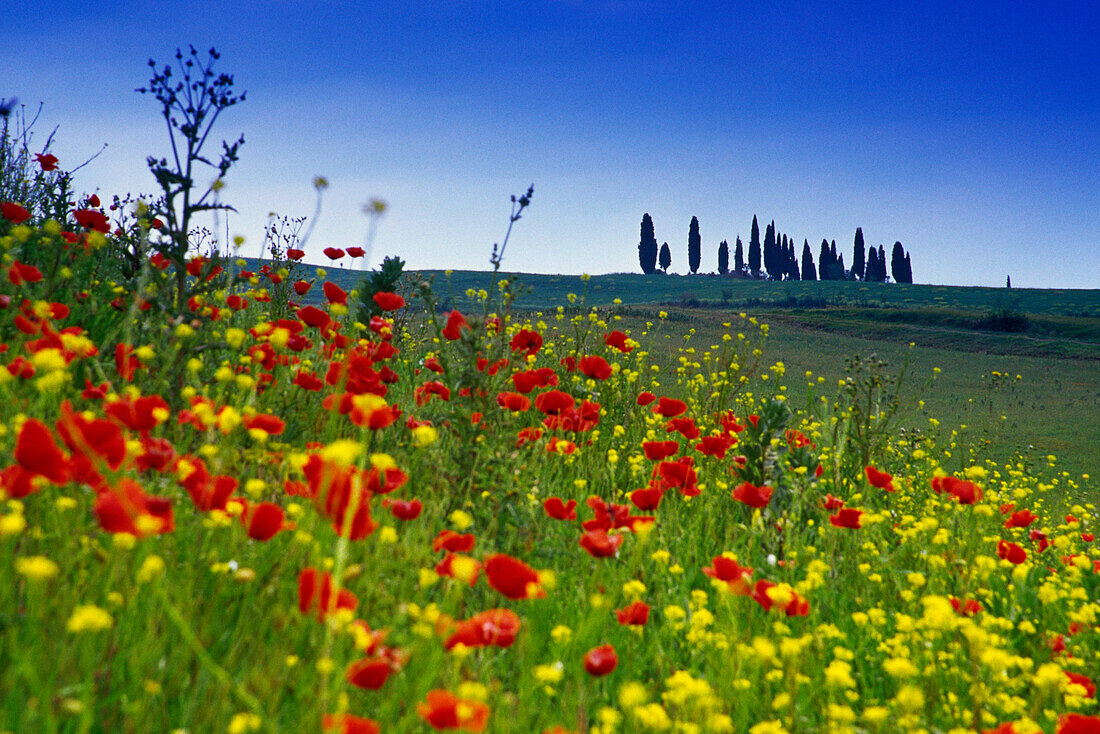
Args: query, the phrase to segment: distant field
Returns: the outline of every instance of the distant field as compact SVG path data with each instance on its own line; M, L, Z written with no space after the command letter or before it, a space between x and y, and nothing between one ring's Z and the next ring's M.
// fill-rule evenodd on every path
M617 298L621 325L640 333L663 310L669 318L653 332L674 340L689 328L696 328L695 342L700 348L717 343L731 318L743 310L771 326L766 359L785 362L790 390L803 390L807 370L831 387L844 373L846 357L875 354L897 368L908 358L911 377L903 393L911 406L907 424L926 429L934 416L946 431L965 425L958 440L961 449L983 447L983 454L1006 460L1018 451L1038 458L1051 454L1070 476L1100 471L1100 291L820 282L766 282L710 276L675 276L623 274L593 276L585 282L579 276L503 273L499 276L525 289L516 307L538 311L568 304L569 293L578 297L570 310L595 306L607 311ZM428 271L409 274L409 281L430 279L442 305L472 311L475 303L465 292L489 288L490 273L474 271ZM1025 314L1028 328L1018 334L980 328L992 313ZM357 286L364 273L328 267L329 277L347 289ZM1009 374L1012 379L991 388L993 371ZM933 383L925 387L935 367L942 370Z

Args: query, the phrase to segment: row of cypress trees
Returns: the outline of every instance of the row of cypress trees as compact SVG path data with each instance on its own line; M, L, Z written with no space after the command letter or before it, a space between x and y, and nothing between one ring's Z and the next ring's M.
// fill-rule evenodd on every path
M774 221L767 225L762 242L757 218L754 214L751 226L747 263L740 236L736 238L732 271L730 267L729 243L724 240L718 245L718 273L722 275L734 274L746 277L780 280L855 280L871 282L885 282L889 275L897 283L913 283L910 254L896 241L891 252L888 274L885 248L881 246L866 248L861 227L856 229L851 268L845 268L843 252L838 255L836 241L822 240L816 267L808 240L804 240L800 261L796 255L794 239L776 230ZM644 274L657 273L658 267L666 273L671 264L671 253L667 241L658 249L652 217L646 212L641 221L641 237L638 247L639 263ZM692 216L688 237L688 265L692 273L698 273L701 257L701 241L698 218Z

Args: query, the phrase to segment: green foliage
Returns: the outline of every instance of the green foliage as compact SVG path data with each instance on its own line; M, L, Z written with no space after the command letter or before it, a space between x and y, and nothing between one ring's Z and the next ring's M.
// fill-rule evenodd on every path
M699 229L699 223L697 218L693 216L689 225L688 244L688 260L689 268L692 273L697 273L700 266L701 256L701 239Z
M729 247L727 241L723 240L719 245L718 254L718 273L721 275L726 275L729 271Z
M403 290L401 283L404 272L405 261L396 256L386 256L383 261L381 268L374 270L362 280L358 288L361 302L357 316L358 320L365 324L369 324L372 318L382 316L383 312L374 300L374 296L379 293L399 293Z
M1020 333L1028 331L1031 325L1031 321L1027 314L1010 307L1005 306L991 310L977 321L977 328L989 331L1012 333Z

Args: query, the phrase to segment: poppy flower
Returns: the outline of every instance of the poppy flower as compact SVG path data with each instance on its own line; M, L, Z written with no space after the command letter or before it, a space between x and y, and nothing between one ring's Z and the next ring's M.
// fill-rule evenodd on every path
M421 500L415 499L408 501L387 499L388 505L391 513L396 519L404 521L410 521L419 517L422 511L423 507Z
M322 731L326 734L381 734L381 726L373 720L344 713L339 714L326 714L322 719Z
M345 672L345 678L351 684L359 688L370 690L377 690L381 688L389 677L394 671L389 661L381 657L373 656L351 662Z
M449 529L443 529L433 540L432 544L433 550L437 552L443 550L451 552L465 553L471 551L475 547L476 541L474 534L461 534Z
M485 559L484 568L490 586L508 598L516 600L545 596L545 592L540 585L538 573L532 568L522 561L504 554L494 554Z
M358 600L355 594L345 588L340 588L334 598L332 591L333 578L329 572L321 572L308 566L298 574L298 603L299 611L303 614L315 613L320 621L327 615L339 609L354 611L358 605Z
M619 624L626 626L643 626L647 623L650 611L650 606L641 600L637 600L623 608L614 611Z
M715 436L707 436L703 438L701 442L695 445L695 449L708 456L712 456L718 459L723 459L726 453L733 444L734 440L727 434Z
M269 502L263 502L249 506L241 516L241 521L244 526L249 537L261 541L267 541L284 528L285 512L280 506Z
M544 501L543 505L545 513L551 518L561 520L574 520L578 517L575 510L577 502L574 498L565 503L558 497L551 497Z
M492 609L480 613L469 619L458 623L456 630L445 642L445 649L450 650L458 644L474 647L494 646L502 648L511 647L521 627L521 620L513 611L506 609Z
M12 263L8 271L8 279L14 285L19 286L25 283L33 283L40 282L43 278L41 271L35 266L22 263L15 259Z
M466 582L471 587L475 585L483 565L471 557L454 553L448 553L434 568L436 575L445 576Z
M586 376L596 380L603 381L611 377L613 373L612 367L603 357L596 355L589 355L582 358L579 363L579 369Z
M349 256L353 258L359 258L365 256L365 251L363 248L356 246L348 247L347 246L346 251Z
M809 615L809 602L788 586L779 586L773 582L762 579L757 581L751 595L754 600L758 602L765 611L770 611L773 607L782 610L788 617Z
M893 476L887 473L880 471L873 466L865 466L865 474L869 483L873 486L884 490L887 492L892 492L897 491L892 482Z
M1027 553L1025 549L1018 544L1003 540L1000 540L997 546L997 553L998 557L1017 565L1024 563L1027 559Z
M529 393L537 387L550 387L558 385L558 377L552 368L546 367L518 372L512 375L513 383L518 392L525 394Z
M293 287L295 292L298 296L302 296L306 294L312 287L312 283L302 280L294 282Z
M660 486L650 486L638 489L630 493L630 500L639 510L646 511L651 511L657 508L664 494L664 489Z
M538 395L535 400L535 407L541 412L547 415L556 415L574 406L576 401L570 394L555 389Z
M34 418L28 418L21 428L16 443L14 455L16 463L32 473L42 476L54 484L65 484L70 478L69 462L55 441L53 435L45 424Z
M971 599L961 600L954 596L950 596L949 601L955 612L968 617L983 611L983 607L977 600Z
M484 730L488 722L489 708L486 704L475 700L460 699L446 689L436 689L428 692L425 702L417 704L417 714L434 729L457 729L477 733Z
M543 338L540 333L527 329L523 329L511 338L509 345L513 352L523 351L528 356L533 356L540 350L544 343Z
M829 516L829 521L833 526L843 528L858 529L861 527L860 520L862 514L861 510L850 508L841 508L837 513Z
M452 310L448 316L447 322L445 326L442 330L442 334L447 340L452 341L458 340L461 336L461 330L470 328L463 314L456 310Z
M713 557L711 566L702 568L703 574L720 581L725 581L729 590L735 594L746 595L750 593L749 578L753 572L752 568L742 566L735 560L724 555Z
M666 431L671 432L678 432L686 438L692 440L699 437L701 432L696 425L694 420L689 417L683 417L670 420L665 427Z
M652 392L644 391L637 396L635 403L639 406L644 407L652 403L657 398Z
M304 250L292 248L288 248L286 252L287 258L294 261L299 261L304 258L305 254Z
M604 340L606 345L614 348L623 353L629 353L635 348L627 343L628 337L623 332L615 330L605 335Z
M0 204L0 214L6 219L17 225L22 223L31 217L30 212L22 206L13 202L4 202Z
M285 422L276 416L268 414L257 414L245 417L242 422L247 430L258 429L263 431L269 435L281 435L285 429Z
M336 260L342 258L345 254L344 250L337 248L332 247L328 247L323 250L323 254L327 257L332 260Z
M838 510L844 507L845 501L828 493L822 501L823 508L830 511Z
M609 674L617 667L618 659L616 652L613 646L609 644L590 649L584 656L583 662L586 672L595 677L599 677Z
M731 497L753 508L762 508L768 504L774 490L773 488L765 485L758 487L746 481L733 490Z
M531 404L530 398L518 393L505 391L498 394L496 400L499 406L513 412L520 412L528 410Z
M346 305L348 293L331 281L325 281L323 284L323 292L328 302L335 304Z
M657 406L653 410L654 413L666 418L672 418L681 415L687 411L687 404L683 401L677 399L665 397L660 397L657 402Z
M1083 714L1073 713L1060 715L1058 722L1058 727L1055 734L1095 734L1100 731L1100 716L1088 716Z
M1085 698L1095 698L1097 688L1090 678L1082 674L1070 671L1064 671L1069 679L1071 684L1078 685L1085 688Z
M318 376L312 373L304 371L299 371L295 376L291 382L304 390L316 392L323 389L324 384Z
M85 228L100 232L105 234L110 231L110 226L107 218L102 212L92 209L81 209L73 212L74 218L79 225Z
M394 311L403 308L406 304L405 299L401 296L397 294L389 292L378 292L373 295L373 300L380 310L385 311Z
M1017 527L1022 528L1030 526L1038 517L1026 509L1011 513L1013 514L1004 522L1004 528L1010 528Z
M54 154L35 154L35 158L43 171L47 172L56 170L59 160Z
M591 529L580 538L579 544L593 557L600 558L614 556L623 541L622 534L609 535L605 529Z
M169 499L146 495L140 485L127 478L123 478L114 486L107 487L98 494L93 509L101 527L109 533L123 533L139 537L170 532L175 529L172 509Z

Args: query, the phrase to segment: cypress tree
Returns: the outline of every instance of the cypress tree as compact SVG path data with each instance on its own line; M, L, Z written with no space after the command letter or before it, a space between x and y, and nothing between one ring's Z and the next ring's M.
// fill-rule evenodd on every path
M735 264L734 269L736 273L740 274L744 272L745 266L742 243L738 235L736 239L735 248Z
M861 228L857 227L855 234L854 245L853 259L851 272L855 280L863 280L865 273L865 247L863 234Z
M763 245L763 253L764 267L768 275L772 279L779 279L780 275L778 264L778 249L776 241L774 221L766 227Z
M910 254L909 252L906 252L905 259L905 272L906 278L905 282L911 284L913 283L913 277L911 265Z
M729 249L727 241L723 240L719 245L718 254L718 270L719 274L724 275L728 274L729 268Z
M658 249L653 222L649 214L645 213L642 218L640 242L638 246L639 263L644 274L653 274L656 270Z
M892 249L890 267L891 273L893 278L896 283L901 283L905 282L904 263L905 252L900 242L895 242Z
M671 253L667 242L664 242L660 250L660 268L667 274L668 269L671 264Z
M885 282L887 278L887 262L884 247L880 244L878 248L878 282Z
M847 280L847 273L844 266L843 252L839 256L838 261L836 267L836 279L841 280Z
M865 281L870 282L877 282L878 255L877 248L871 247L868 254L868 259L866 264L865 277Z
M690 271L695 274L699 269L701 256L701 241L699 229L699 224L697 218L693 216L689 225L688 244L688 260Z
M787 254L788 276L790 280L801 280L798 258L795 253L793 239L787 240Z
M841 280L844 278L844 274L840 268L835 239L831 241L830 248L830 280Z
M832 279L832 270L829 245L827 240L823 239L821 245L818 261L818 275L821 281Z
M751 275L755 278L760 277L761 261L761 247L759 229L756 215L754 215L751 227L748 260L748 264Z
M801 280L806 281L817 281L817 276L811 251L808 244L808 240L804 240L804 245L801 258Z

